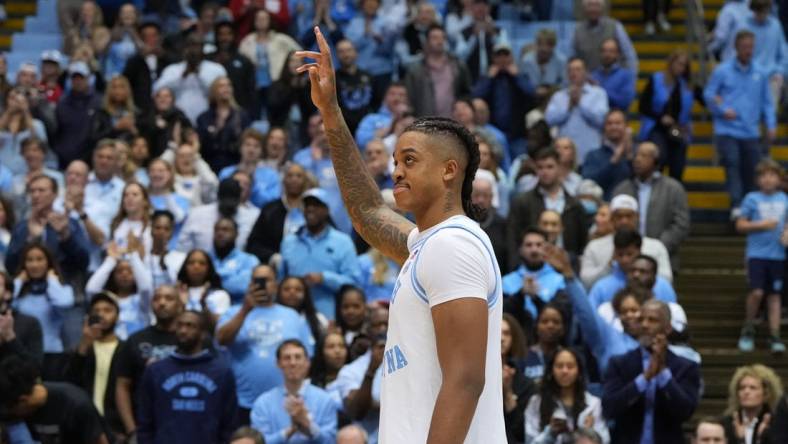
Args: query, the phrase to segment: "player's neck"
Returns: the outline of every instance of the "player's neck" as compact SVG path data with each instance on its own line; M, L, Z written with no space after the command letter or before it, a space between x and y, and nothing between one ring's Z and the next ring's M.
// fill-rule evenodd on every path
M462 205L459 199L455 197L453 193L447 193L446 198L437 200L422 212L414 211L416 223L420 232L427 230L434 226L439 224L452 217L459 215L465 215Z

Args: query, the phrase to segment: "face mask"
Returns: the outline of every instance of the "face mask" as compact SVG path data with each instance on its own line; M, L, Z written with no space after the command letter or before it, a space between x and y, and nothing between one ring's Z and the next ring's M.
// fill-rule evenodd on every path
M587 215L595 215L598 209L598 205L597 205L596 201L583 199L580 201Z

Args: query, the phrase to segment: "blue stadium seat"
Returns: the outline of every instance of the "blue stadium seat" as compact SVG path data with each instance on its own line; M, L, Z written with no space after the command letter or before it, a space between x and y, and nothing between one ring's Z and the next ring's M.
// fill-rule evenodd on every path
M55 34L39 34L23 33L14 35L12 46L12 51L36 51L40 52L49 49L61 49L62 45L62 36Z

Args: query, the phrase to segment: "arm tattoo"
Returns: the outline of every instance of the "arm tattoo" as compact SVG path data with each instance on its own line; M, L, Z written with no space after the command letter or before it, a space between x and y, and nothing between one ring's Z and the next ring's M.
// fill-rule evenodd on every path
M330 119L335 125L326 124L326 132L331 151L333 164L343 200L356 230L368 243L399 263L403 263L408 258L407 238L414 225L406 219L388 208L382 198L378 187L369 173L353 138L337 107L336 112L340 116Z

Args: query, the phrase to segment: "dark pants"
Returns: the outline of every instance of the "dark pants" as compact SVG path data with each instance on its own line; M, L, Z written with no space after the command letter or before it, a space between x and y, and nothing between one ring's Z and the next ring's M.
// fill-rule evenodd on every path
M644 22L656 22L658 14L658 12L662 12L666 16L669 14L671 7L672 0L642 0Z
M755 168L762 156L762 146L759 139L738 139L733 137L721 135L714 135L714 144L721 163L725 169L726 177L726 188L730 196L732 208L738 208L745 193L755 190Z
M659 159L659 169L662 170L666 165L669 169L669 176L681 182L684 169L686 164L687 146L686 142L679 142L669 136L664 128L657 126L649 134L648 139L659 147L660 152Z

